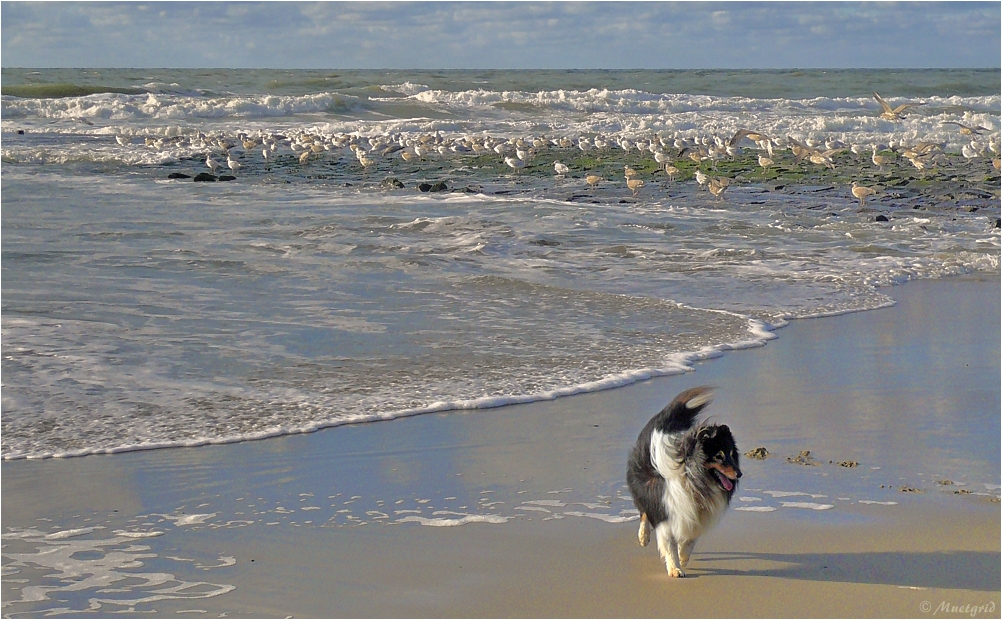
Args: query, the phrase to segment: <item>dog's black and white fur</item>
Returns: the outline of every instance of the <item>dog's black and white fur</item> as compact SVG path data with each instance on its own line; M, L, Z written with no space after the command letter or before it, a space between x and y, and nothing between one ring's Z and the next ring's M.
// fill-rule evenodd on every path
M713 397L709 387L696 387L683 392L646 424L630 454L627 475L627 483L641 517L639 536L640 545L645 546L649 543L648 523L654 529L659 551L671 577L685 577L684 570L697 538L714 525L726 509L737 487L737 479L741 477L737 447L728 426L703 422L696 425L696 418Z

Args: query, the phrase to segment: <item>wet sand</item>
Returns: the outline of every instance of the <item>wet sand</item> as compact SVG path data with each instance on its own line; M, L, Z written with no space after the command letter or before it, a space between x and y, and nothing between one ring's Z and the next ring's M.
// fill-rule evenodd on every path
M72 615L244 616L349 617L731 617L971 617L998 616L1000 608L1000 351L999 278L984 277L914 282L887 291L899 304L870 312L794 322L763 348L728 352L685 375L661 378L614 390L492 410L430 415L239 444L2 464L3 616L38 615L59 607ZM709 415L731 426L743 450L764 446L774 455L765 460L743 459L744 476L731 510L697 545L685 580L668 578L653 546L640 549L623 483L626 451L644 422L680 390L700 383L718 387ZM812 466L786 460L809 449Z

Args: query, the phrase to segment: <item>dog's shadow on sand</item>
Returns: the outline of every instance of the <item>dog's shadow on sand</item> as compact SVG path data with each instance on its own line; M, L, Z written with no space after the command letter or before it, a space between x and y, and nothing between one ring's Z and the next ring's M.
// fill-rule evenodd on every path
M698 554L690 566L689 576L759 576L818 581L892 585L907 587L962 589L985 591L998 591L1002 557L996 552L959 551L955 552L871 552L784 554L725 552L706 552Z

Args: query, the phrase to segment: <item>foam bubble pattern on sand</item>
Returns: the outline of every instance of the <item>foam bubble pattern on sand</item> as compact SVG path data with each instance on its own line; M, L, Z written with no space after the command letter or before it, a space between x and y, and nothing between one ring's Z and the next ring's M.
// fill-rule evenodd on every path
M498 515L467 515L460 518L429 518L414 516L408 516L396 521L399 523L416 522L426 526L441 527L449 527L465 525L471 523L479 523L502 524L507 522L512 517L505 517Z
M232 585L199 581L186 581L164 571L150 572L141 570L145 564L158 560L170 560L151 551L149 546L136 544L136 537L116 530L111 537L92 537L104 527L94 526L46 533L33 528L9 530L3 534L4 577L16 574L34 575L41 569L45 576L30 578L20 589L20 599L4 598L4 615L33 614L48 610L50 614L96 614L100 616L126 611L134 605L174 599L202 599L223 595L235 589ZM222 556L215 565L201 564L196 567L205 570L231 566L237 562L233 557Z
M599 520L608 523L624 523L639 520L639 515L634 511L631 513L615 515L600 513L593 513L577 511L566 511L561 514L568 516L576 516Z
M764 490L763 493L770 495L774 498L792 497L799 496L808 496L814 499L824 498L828 495L820 494L813 494L805 492L795 491L776 491Z
M828 510L834 508L834 505L830 504L822 504L811 502L785 502L781 502L783 507L808 509L815 510Z

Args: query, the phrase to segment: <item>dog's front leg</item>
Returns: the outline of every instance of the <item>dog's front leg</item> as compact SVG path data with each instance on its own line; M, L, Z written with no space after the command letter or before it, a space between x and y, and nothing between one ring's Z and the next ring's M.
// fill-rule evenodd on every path
M682 564L679 555L679 546L677 541L672 537L670 537L669 542L670 555L666 563L668 571L670 577L681 578L686 576L682 568Z
M646 513L641 513L640 528L639 526L638 538L639 544L643 547L648 545L650 538L648 526L649 522Z
M669 576L678 578L686 576L682 570L679 558L678 544L672 535L667 521L659 524L655 530L660 554L665 562Z
M679 545L679 554L680 566L683 567L687 566L693 548L696 540L686 541Z

